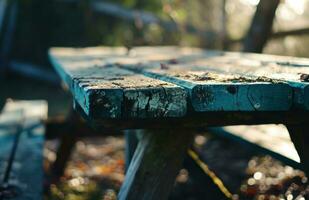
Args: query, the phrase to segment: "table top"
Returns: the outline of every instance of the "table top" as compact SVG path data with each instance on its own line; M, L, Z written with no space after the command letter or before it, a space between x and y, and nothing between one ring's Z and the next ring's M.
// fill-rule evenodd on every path
M90 48L51 48L49 56L57 72L68 86L76 101L88 118L95 119L146 119L169 118L182 118L188 115L213 112L279 112L309 109L309 91L308 87L309 75L309 59L259 54L215 51L211 51L194 48L178 47L138 47L128 50L122 47L94 47Z

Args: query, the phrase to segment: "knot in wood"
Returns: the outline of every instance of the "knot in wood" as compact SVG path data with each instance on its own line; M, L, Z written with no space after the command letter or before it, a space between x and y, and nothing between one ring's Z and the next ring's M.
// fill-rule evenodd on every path
M300 74L300 80L304 82L308 82L309 80L309 74Z

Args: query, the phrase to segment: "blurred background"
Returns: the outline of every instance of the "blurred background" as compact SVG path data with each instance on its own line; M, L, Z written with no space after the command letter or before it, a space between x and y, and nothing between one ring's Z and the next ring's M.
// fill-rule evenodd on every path
M48 48L53 47L80 47L106 45L111 46L124 46L128 48L145 45L170 45L189 46L219 50L252 52L305 57L309 57L309 0L164 0L44 0L0 0L0 102L2 106L8 98L25 100L44 99L48 101L49 119L66 119L71 109L71 96L61 84L60 79L53 70L48 58ZM304 173L280 162L268 155L247 148L235 150L233 141L224 140L209 133L197 135L195 144L200 150L203 160L216 173L233 195L233 199L304 199L308 196L307 181ZM64 175L59 182L49 185L45 195L45 199L92 199L115 199L120 185L124 178L124 140L121 134L110 136L103 136L98 138L83 137L76 144L72 156ZM214 195L211 199L228 199L220 187L206 174L207 187L191 177L188 169L183 169L178 176L171 199L207 199L202 191L206 188ZM46 142L44 153L44 165L47 175L51 164L56 158L56 150L59 143L58 139L53 138ZM225 159L233 159L235 164L231 164L231 169L223 168ZM270 166L276 170L271 172L267 170ZM227 150L221 152L223 145ZM259 173L263 174L263 182Z
M34 0L17 1L12 16L5 16L11 13L5 13L3 17L9 17L14 18L3 23L14 23L6 26L16 26L10 31L13 38L9 57L37 64L48 65L46 52L50 46L74 46L79 47L84 46L107 45L115 46L120 45L130 46L147 45L181 45L215 49L242 50L242 41L246 36L249 29L258 4L260 0L197 0L193 1L175 0L153 0L93 1L63 0L47 0L43 2ZM262 52L285 55L307 56L308 26L308 0L284 0L276 7L274 20L269 16L269 24L273 20L272 33ZM268 3L263 6L275 6ZM289 34L285 31L294 31ZM5 40L2 35L2 42Z

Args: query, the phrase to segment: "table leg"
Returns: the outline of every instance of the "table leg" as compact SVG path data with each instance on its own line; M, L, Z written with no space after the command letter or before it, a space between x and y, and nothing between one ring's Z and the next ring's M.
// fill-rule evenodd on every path
M77 124L79 120L79 115L73 110L71 110L67 118L68 123L67 127L65 127L66 134L62 135L60 138L60 144L57 150L56 160L54 162L52 166L52 170L53 180L58 181L60 177L64 175L64 172L68 161L74 148L78 138L76 134Z
M304 124L300 124L298 125L288 125L287 127L292 141L298 153L302 164L307 175L309 175L309 131L309 126Z
M125 171L127 171L134 154L135 151L138 144L138 140L136 134L136 130L126 130L124 131L125 139Z
M75 146L76 141L77 139L76 135L73 134L75 133L70 133L63 135L60 139L60 145L57 150L57 154L56 159L52 166L52 173L54 177L55 180L59 180L60 177L64 175L64 172L66 168L67 163L69 160L72 152Z
M163 200L168 198L169 193L173 187L176 176L182 165L186 150L192 141L193 136L192 131L178 130L166 130L164 131L149 131L145 132L140 140L130 165L124 182L121 188L118 196L120 200L133 200L137 199L142 200L156 200L158 199Z

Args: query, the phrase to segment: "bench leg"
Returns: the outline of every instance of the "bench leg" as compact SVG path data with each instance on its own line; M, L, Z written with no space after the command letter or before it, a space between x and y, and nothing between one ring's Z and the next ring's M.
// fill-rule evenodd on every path
M298 125L288 125L287 127L292 141L298 153L302 164L307 175L309 175L309 131L309 126L304 124L300 124Z
M167 131L151 131L145 132L139 142L127 172L125 180L121 188L118 196L120 200L133 200L137 199L142 200L156 200L158 199L163 200L168 198L169 193L173 187L176 176L182 165L186 150L191 143L193 137L191 131L165 130Z

